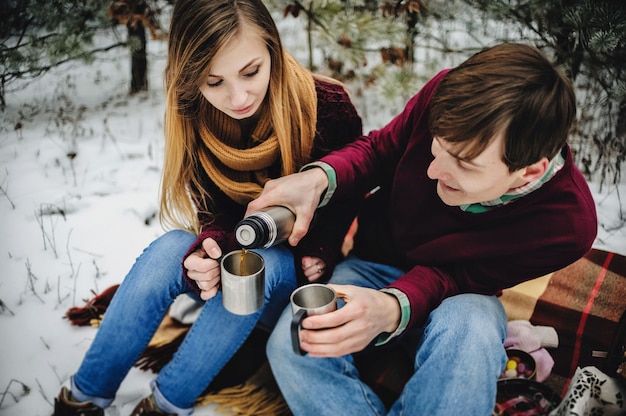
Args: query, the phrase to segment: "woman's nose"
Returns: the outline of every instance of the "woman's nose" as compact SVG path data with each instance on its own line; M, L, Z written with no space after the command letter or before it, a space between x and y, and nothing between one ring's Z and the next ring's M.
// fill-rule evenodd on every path
M230 98L231 104L234 108L238 108L242 107L246 105L247 98L247 94L246 90L243 85L236 85L231 88L230 93Z

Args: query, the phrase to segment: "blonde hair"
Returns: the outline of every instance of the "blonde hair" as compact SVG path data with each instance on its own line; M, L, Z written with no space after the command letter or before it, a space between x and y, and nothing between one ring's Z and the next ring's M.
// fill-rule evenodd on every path
M211 197L203 186L199 177L201 166L197 158L196 149L200 142L197 138L198 127L202 122L199 118L207 115L206 108L210 105L200 93L199 84L205 79L212 60L222 47L240 31L243 24L251 25L263 37L271 57L271 70L268 93L264 105L269 103L269 115L280 148L282 176L296 172L308 159L311 153L316 121L315 112L302 107L293 73L293 65L287 65L288 56L281 43L279 33L271 16L261 0L178 0L175 4L169 33L168 58L165 73L166 101L165 124L165 156L161 187L161 222L165 227L170 226L198 232L200 227L193 201L208 201Z

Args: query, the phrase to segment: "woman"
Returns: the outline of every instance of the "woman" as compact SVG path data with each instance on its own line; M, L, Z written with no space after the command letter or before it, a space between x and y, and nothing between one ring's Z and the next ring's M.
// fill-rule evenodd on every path
M261 0L177 0L171 21L166 79L167 107L165 117L166 142L161 201L162 221L173 229L153 242L139 258L116 292L97 334L78 371L71 379L71 390L64 387L55 402L55 415L103 415L103 409L110 405L122 381L151 339L175 298L182 293L190 293L206 302L179 349L151 384L153 394L138 403L132 415L166 414L189 415L193 410L193 404L246 339L256 325L272 328L298 282L314 281L329 275L339 259L343 237L356 213L352 208L340 207L327 212L320 210L313 232L295 248L282 244L262 251L266 266L265 304L259 312L244 316L231 314L223 308L219 284L220 272L218 257L237 248L233 234L233 227L244 215L248 202L258 196L267 180L296 172L306 164L351 141L361 133L361 120L342 86L327 79L315 78L283 50L276 26Z

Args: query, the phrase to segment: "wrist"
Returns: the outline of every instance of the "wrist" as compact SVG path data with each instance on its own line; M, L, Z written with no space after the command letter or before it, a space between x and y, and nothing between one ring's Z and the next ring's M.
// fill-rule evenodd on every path
M326 205L332 197L335 191L337 184L335 170L328 164L322 161L318 161L307 164L300 169L300 172L309 171L312 178L316 191L320 197L320 201L318 205L318 209Z
M398 299L395 295L391 293L380 291L385 294L386 301L388 306L384 309L387 311L386 314L388 320L386 328L384 328L384 332L389 334L393 333L397 330L400 325L401 321L401 308L400 303Z
M389 332L383 332L378 338L375 346L379 346L387 343L387 342L403 333L407 327L410 320L410 303L405 293L397 289L393 288L384 288L379 291L385 293L396 301L394 305L395 311L393 315L394 319L393 323L390 323L388 328Z

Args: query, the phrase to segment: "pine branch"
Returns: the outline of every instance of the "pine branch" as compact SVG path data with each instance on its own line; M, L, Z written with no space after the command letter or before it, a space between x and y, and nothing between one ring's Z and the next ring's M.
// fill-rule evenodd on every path
M124 47L128 46L128 42L119 42L114 44L73 55L67 57L51 63L47 65L31 67L23 71L9 71L2 74L2 78L6 80L17 79L27 76L33 77L34 78L40 76L54 68L74 60L86 59L96 54L114 49L118 47Z

